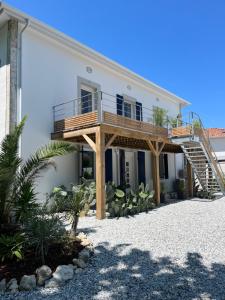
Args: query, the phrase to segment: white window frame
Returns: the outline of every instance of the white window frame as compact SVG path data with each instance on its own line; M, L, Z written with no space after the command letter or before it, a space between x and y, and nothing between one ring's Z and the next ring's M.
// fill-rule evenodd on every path
M123 116L126 117L125 115L125 111L124 107L125 108L124 104L127 103L131 105L131 118L129 119L134 119L135 121L136 117L136 101L135 99L125 95L122 97L124 98L123 105ZM128 116L127 118L129 118Z
M84 84L82 83L80 87L80 92L81 94L81 90L84 90L91 93L89 94L92 94L92 110L90 111L94 111L95 109L95 98L94 96L97 91L97 89L96 88L91 86L91 85ZM82 99L81 97L80 106L80 112L82 112Z

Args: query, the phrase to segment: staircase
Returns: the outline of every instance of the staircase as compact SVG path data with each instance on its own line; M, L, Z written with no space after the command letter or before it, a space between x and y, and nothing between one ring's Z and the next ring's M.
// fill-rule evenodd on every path
M196 115L192 113L191 123L186 123L179 121L179 126L172 129L172 141L175 143L180 145L187 159L191 165L195 175L195 178L199 186L199 189L210 194L221 193L225 194L224 175L220 166L216 158L215 152L212 147L208 136L206 130L205 130L199 117L196 120Z

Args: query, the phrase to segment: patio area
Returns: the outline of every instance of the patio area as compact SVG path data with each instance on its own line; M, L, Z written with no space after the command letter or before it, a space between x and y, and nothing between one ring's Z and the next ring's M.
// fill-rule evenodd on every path
M91 261L90 266L79 273L65 286L61 290L41 289L31 293L20 293L19 297L11 296L6 296L2 299L116 299L224 299L225 270L225 197L214 201L199 199L186 200L162 206L147 213L142 213L133 217L127 218L98 220L93 217L87 217L80 219L79 230L85 232L95 245L95 254Z

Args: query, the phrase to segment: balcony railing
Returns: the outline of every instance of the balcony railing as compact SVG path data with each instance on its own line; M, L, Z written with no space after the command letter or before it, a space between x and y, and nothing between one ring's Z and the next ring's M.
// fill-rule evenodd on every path
M67 130L75 130L100 124L106 124L124 128L132 129L156 135L167 137L169 130L171 127L171 118L167 115L165 110L157 108L152 108L140 105L140 103L124 99L122 104L118 102L118 97L101 91L88 94L82 97L53 106L54 132L59 132Z

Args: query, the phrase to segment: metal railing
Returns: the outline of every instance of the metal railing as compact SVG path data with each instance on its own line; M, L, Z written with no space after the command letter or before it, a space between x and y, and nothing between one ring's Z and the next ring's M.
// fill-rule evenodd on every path
M102 91L98 91L78 98L67 101L53 106L53 122L73 117L90 112L97 112L98 116L98 123L103 123L103 113L108 112L116 115L120 115L128 119L134 120L151 124L155 126L166 128L169 130L171 128L172 120L176 119L176 117L170 117L165 109L153 106L149 107L141 105L137 102L133 101L128 98L124 97L122 105L118 105L118 101L116 96Z

